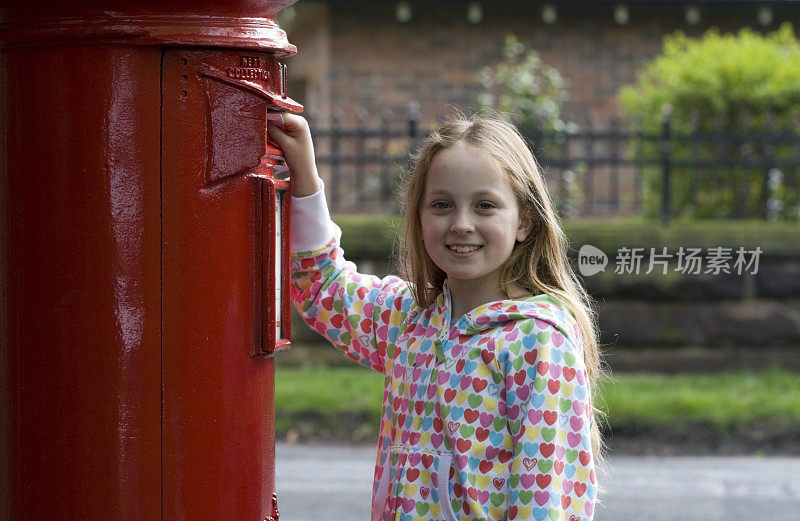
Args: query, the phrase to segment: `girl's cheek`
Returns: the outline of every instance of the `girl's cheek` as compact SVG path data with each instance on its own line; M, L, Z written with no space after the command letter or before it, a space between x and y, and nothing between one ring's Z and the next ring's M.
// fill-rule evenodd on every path
M430 259L438 266L438 263L436 263L437 255L437 251L433 250L433 246L431 242L423 235L423 242L425 251Z
M431 254L431 249L435 247L440 238L436 231L437 230L436 223L431 220L422 220L421 222L423 243L425 248L429 255Z

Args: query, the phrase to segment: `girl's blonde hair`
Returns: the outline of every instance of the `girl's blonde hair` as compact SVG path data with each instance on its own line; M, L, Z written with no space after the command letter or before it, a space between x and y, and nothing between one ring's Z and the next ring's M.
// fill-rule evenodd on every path
M412 284L411 288L418 305L424 309L432 304L441 292L446 275L431 259L425 249L421 232L420 213L428 172L437 153L458 143L465 143L479 149L495 160L506 174L517 199L521 216L529 216L534 226L525 241L517 242L511 254L499 270L500 288L509 299L509 289L516 285L533 295L548 294L561 301L577 320L590 387L594 395L595 384L602 373L596 325L596 312L591 298L579 282L567 259L569 242L561 227L539 166L518 130L512 125L496 117L466 117L459 115L448 121L438 130L433 132L415 156L413 169L405 191L406 206L402 240L400 246L400 263L403 274ZM597 421L594 421L591 434L593 451L598 459L602 459L602 444ZM595 408L595 420L602 418L600 412Z

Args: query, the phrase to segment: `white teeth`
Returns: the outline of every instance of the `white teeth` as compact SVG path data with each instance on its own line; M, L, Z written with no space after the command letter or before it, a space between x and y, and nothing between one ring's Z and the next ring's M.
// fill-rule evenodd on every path
M453 245L449 246L449 248L456 251L456 252L463 253L467 253L473 251L474 251L480 248L480 246L462 246Z

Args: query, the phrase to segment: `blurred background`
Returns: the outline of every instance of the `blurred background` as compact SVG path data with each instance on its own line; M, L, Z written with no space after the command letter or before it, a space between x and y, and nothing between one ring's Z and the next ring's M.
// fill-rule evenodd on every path
M539 160L571 244L571 258L597 303L603 351L611 375L600 388L600 406L607 414L605 433L611 456L668 456L703 455L795 456L800 454L800 40L800 1L454 1L301 1L281 12L279 23L302 52L288 60L289 90L306 107L334 220L342 227L344 252L362 271L381 275L396 272L392 255L402 202L396 197L412 151L447 114L497 110L510 113ZM287 443L328 442L373 445L376 437L383 377L355 365L294 318L292 351L278 358L278 433ZM605 263L596 273L580 260L583 247Z

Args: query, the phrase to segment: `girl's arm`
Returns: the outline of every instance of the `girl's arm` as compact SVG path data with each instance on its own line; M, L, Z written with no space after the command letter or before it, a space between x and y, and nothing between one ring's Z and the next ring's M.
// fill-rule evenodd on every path
M355 265L345 261L339 242L340 230L329 218L322 182L317 172L310 132L307 122L299 116L284 114L282 129L269 124L268 133L282 149L291 173L292 195L292 266L291 295L297 309L310 326L344 351L347 356L368 367L385 373L388 346L396 337L412 298L405 282L396 277L381 278L357 273Z
M516 355L510 352L506 364L506 407L509 429L513 442L513 457L510 463L508 505L510 518L529 520L547 518L585 521L593 519L597 488L591 442L592 408L582 350L549 321L534 319L534 326L529 334L537 338L531 349L521 348Z
M279 146L283 152L291 173L291 189L293 197L302 197L309 196L319 191L323 186L316 167L314 149L309 126L306 120L300 116L286 113L280 114L282 122L267 125L268 134Z

